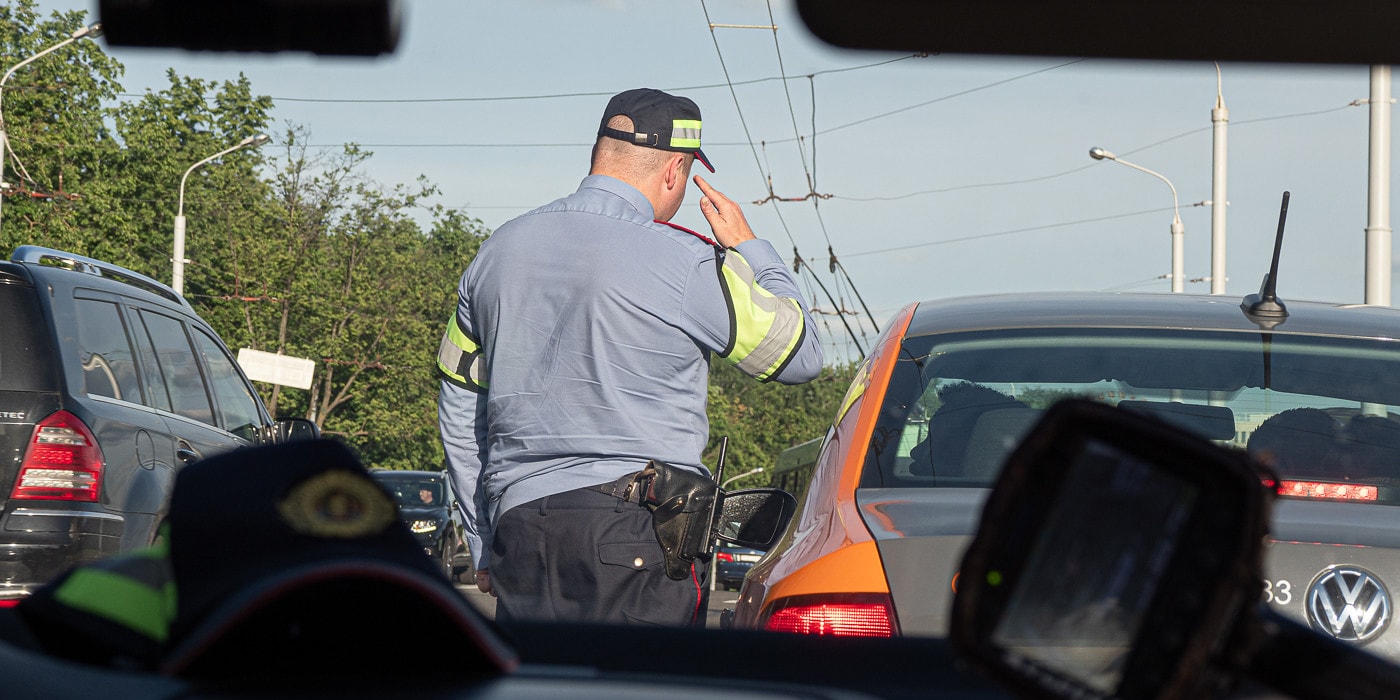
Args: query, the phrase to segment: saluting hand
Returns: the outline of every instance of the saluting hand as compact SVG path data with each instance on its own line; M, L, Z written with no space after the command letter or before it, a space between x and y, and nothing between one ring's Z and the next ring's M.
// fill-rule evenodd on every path
M700 203L701 210L711 227L716 241L725 248L732 248L745 241L756 239L739 205L711 186L700 175L694 175L693 180L703 193Z

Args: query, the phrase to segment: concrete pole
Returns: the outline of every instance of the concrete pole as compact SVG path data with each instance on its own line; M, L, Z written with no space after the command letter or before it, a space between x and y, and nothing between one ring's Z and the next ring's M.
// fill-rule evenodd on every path
M1170 228L1171 238L1171 258L1172 270L1171 293L1184 293L1184 226L1178 218L1173 221Z
M1390 185L1391 93L1390 65L1372 65L1370 71L1370 101L1368 204L1368 218L1365 233L1365 305L1391 306L1391 238L1389 192Z
M1228 111L1223 100L1223 88L1218 64L1216 64L1218 87L1216 106L1210 111L1213 128L1213 165L1211 211L1212 216L1210 293L1214 295L1226 294L1226 219L1228 202L1226 190Z

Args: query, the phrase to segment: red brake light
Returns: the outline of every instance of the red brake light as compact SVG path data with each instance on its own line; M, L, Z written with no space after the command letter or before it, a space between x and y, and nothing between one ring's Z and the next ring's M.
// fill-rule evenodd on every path
M733 562L734 560L732 553L721 551L715 554L715 559L718 561L729 562Z
M12 598L0 598L0 608L13 608L19 604L23 598L17 597Z
M892 605L887 595L858 595L854 596L806 596L777 602L763 627L771 631L827 636L892 637L895 633Z
M103 463L102 453L89 429L75 416L65 411L57 411L37 424L26 450L11 498L78 501L97 501L100 492Z
M1284 480L1279 483L1277 492L1279 496L1326 499L1372 501L1378 500L1378 489L1375 485L1363 484Z

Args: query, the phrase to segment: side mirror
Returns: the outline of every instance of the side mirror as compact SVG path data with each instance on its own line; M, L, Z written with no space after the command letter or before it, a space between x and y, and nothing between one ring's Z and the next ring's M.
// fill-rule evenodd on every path
M1136 698L1162 700L1219 695L1246 675L1291 695L1302 697L1395 697L1400 691L1400 669L1366 652L1322 636L1262 605L1262 555L1276 483L1274 476L1242 452L1226 449L1146 415L1085 400L1067 400L1053 406L1010 456L985 505L979 530L961 562L948 639L963 658L1027 698Z
M272 444L278 444L295 441L308 440L313 440L320 437L320 429L313 421L302 418L284 418L276 421L268 428L268 436L265 442Z
M723 494L714 532L717 539L741 546L761 550L770 550L784 532L796 509L796 499L790 494L777 488L758 488L730 492Z

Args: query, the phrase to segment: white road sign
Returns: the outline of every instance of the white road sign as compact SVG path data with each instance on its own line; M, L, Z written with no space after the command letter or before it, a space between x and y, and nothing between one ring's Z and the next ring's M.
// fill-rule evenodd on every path
M310 389L316 362L309 359L288 356L245 348L241 348L238 352L237 361L250 380L260 381L303 389Z

